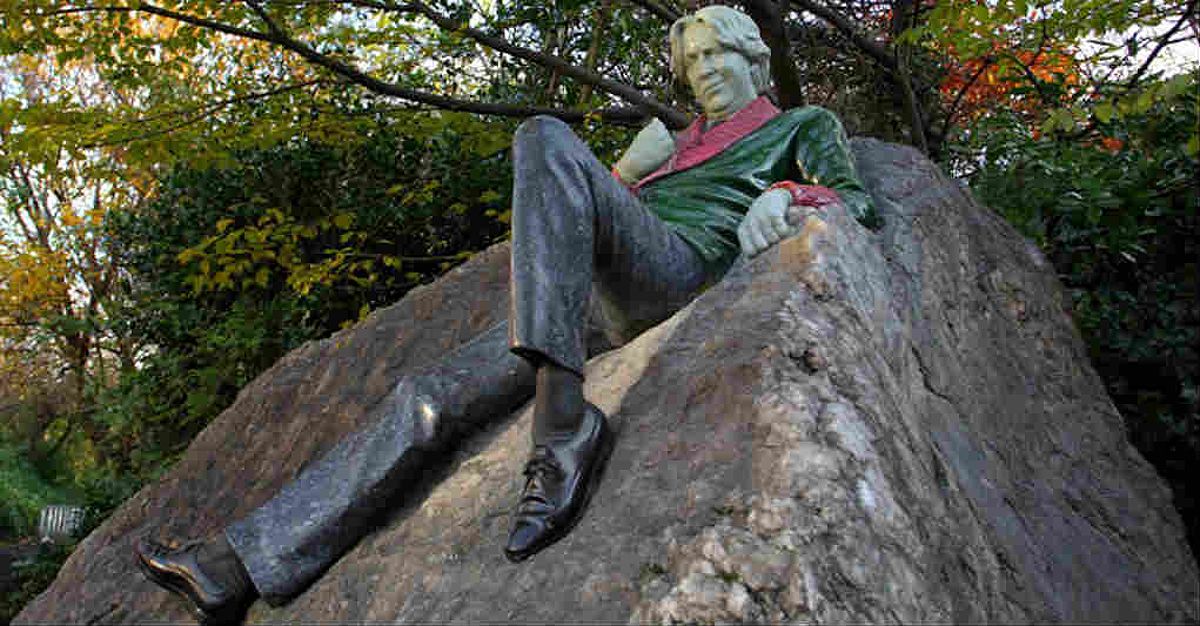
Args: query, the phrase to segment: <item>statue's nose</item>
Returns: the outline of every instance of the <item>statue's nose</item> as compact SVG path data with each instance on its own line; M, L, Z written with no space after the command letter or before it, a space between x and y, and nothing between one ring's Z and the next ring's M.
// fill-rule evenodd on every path
M713 60L706 58L695 61L698 64L696 69L697 77L703 79L711 76L717 72L716 64Z

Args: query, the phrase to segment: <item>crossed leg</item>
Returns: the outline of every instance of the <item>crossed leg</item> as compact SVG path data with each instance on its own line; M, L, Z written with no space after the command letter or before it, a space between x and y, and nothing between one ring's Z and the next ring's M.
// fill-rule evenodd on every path
M427 370L403 379L377 409L371 426L345 438L258 509L226 528L224 537L258 593L274 605L296 595L368 531L371 518L399 492L422 476L424 463L487 421L506 414L532 396L562 396L563 380L582 383L589 297L594 287L608 317L626 338L660 321L686 304L709 280L698 254L618 182L564 122L539 116L522 123L514 138L514 178L511 306L508 323L496 325ZM588 455L588 416L603 427L604 416L595 409L564 413L551 408L535 412L534 439L535 457L539 447L559 445L558 455ZM186 596L204 612L208 610L160 570L178 566L169 554L141 560L155 581ZM517 518L529 500L529 482Z

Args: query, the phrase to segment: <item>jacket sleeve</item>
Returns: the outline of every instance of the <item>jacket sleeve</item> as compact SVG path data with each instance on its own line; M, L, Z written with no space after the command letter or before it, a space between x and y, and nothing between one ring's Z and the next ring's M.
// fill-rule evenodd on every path
M796 141L796 167L807 184L819 185L834 189L852 215L868 228L877 228L881 223L872 199L858 176L845 132L841 123L833 113L820 107L808 107L809 119L804 122Z

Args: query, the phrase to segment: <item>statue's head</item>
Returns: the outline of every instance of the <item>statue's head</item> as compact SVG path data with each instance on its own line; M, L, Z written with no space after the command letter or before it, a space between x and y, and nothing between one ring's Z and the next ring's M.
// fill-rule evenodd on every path
M771 52L762 39L757 26L749 16L737 10L723 6L708 6L677 20L670 29L671 67L674 76L689 86L708 118L718 120L727 118L769 88L770 82L769 60Z

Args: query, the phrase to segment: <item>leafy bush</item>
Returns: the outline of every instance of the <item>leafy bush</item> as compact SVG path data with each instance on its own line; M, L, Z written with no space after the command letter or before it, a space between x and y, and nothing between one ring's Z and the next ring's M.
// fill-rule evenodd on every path
M414 286L427 281L506 234L511 170L505 158L509 128L463 116L414 114L402 125L369 127L357 141L334 146L302 137L243 154L218 167L181 167L161 177L155 198L133 211L109 214L109 231L123 266L130 270L135 296L128 309L113 316L151 346L135 371L126 372L100 403L107 439L101 444L119 472L146 478L170 464L192 437L233 400L239 390L293 347L359 321L371 309L394 302Z
M1200 548L1200 509L1190 467L1200 455L1200 416L1198 410L1200 323L1200 267L1200 189L1197 182L1197 73L1152 85L1144 93L1118 101L1094 100L1090 110L1091 132L1053 118L1047 128L1030 129L1015 115L996 115L984 120L967 136L975 142L966 147L984 155L969 179L976 194L1042 247L1071 295L1074 318L1106 387L1124 417L1129 438L1171 485L1194 551Z
M35 534L39 513L46 505L66 503L72 500L64 490L47 482L18 447L0 440L0 540L9 541Z
M40 547L31 562L15 564L14 569L16 583L13 587L0 594L0 624L8 624L24 606L52 583L62 565L73 550L74 545L55 545L49 544Z

